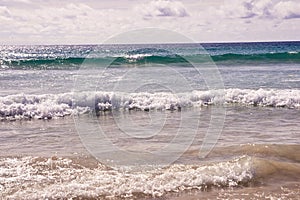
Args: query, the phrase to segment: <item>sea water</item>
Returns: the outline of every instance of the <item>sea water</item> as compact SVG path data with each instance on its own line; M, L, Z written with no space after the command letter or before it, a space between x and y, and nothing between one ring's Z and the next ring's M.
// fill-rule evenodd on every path
M300 130L299 126L300 106L300 42L273 42L269 43L242 43L200 44L177 44L92 45L38 46L0 46L0 191L2 199L84 199L123 198L138 199L164 198L171 199L218 198L222 199L235 198L285 198L296 199L300 193L299 179L300 175ZM216 74L215 85L209 77ZM209 73L211 68L215 74Z

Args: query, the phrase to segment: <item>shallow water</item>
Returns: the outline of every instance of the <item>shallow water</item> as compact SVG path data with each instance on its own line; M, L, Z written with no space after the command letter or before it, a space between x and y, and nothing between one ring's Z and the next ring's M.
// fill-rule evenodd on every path
M161 194L165 198L191 199L204 198L249 198L256 199L271 196L275 198L294 198L299 194L300 156L300 147L298 119L299 110L295 109L234 106L227 106L227 113L223 130L212 152L204 159L199 158L200 148L209 125L211 113L211 107L179 111L137 111L117 113L106 112L96 118L89 115L80 116L82 119L97 124L104 130L112 144L128 152L138 151L138 157L143 152L155 152L171 141L176 136L181 118L186 116L195 117L200 115L200 126L191 144L172 165L131 166L130 163L121 166L109 165L112 161L103 160L106 156L100 157L98 161L90 155L81 141L76 129L75 120L71 117L48 120L20 120L8 122L1 121L2 136L1 151L0 181L3 198L10 199L20 198L24 199L47 198L107 198L111 196L118 198L160 198ZM150 125L159 116L165 119L163 126L156 135L140 138L135 135L129 135L122 133L123 124L130 121L138 127Z

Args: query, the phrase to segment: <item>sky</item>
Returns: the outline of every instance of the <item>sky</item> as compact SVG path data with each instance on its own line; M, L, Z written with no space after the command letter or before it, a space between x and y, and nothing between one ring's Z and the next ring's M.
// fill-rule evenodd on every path
M0 0L0 44L101 44L112 36L136 29L151 28L161 28L177 32L198 42L229 42L252 41L300 41L300 0L149 0L50 0Z

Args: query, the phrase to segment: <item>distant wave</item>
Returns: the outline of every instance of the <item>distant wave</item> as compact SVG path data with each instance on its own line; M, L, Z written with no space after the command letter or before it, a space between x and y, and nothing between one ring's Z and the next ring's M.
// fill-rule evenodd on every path
M260 65L258 64L271 63L300 63L300 52L269 53L255 54L236 54L230 53L218 55L213 55L211 56L203 54L195 55L184 55L182 56L174 54L163 54L160 52L151 54L143 51L132 54L128 54L111 56L97 57L71 57L63 58L65 57L49 58L29 58L7 59L0 60L0 69L32 69L68 69L72 68L77 69L84 63L99 67L107 67L107 65L116 66L130 65L159 64L177 64L180 66L190 66L189 60L198 63L205 63L213 61L217 64L227 64L234 65L243 63Z
M122 110L126 111L131 110L145 111L158 110L180 110L193 107L198 107L212 105L229 105L236 104L250 106L284 107L292 109L300 109L300 90L280 90L274 89L270 90L262 89L257 90L243 89L226 89L224 92L219 90L197 91L190 93L173 94L164 92L154 93L148 93L144 92L138 93L93 92L69 93L55 94L33 95L20 94L0 97L0 119L4 120L27 119L35 118L36 119L48 119L62 117L74 114L82 114L92 112L96 113L114 110Z
M10 60L4 60L0 61L0 69L60 69L71 69L69 68L78 69L82 64L100 67L117 66L121 67L121 65L125 65L138 64L140 65L148 63L159 64L188 63L183 57L177 56L163 56L143 55L137 54L135 55L126 55L118 57L111 57L89 58L80 57L72 58L50 58L32 59Z
M0 60L0 69L51 69L68 69L72 67L73 68L79 68L82 63L84 62L85 58L83 57L78 57L76 58L38 58L22 59L10 59Z
M239 61L244 61L256 63L259 62L267 63L271 61L276 62L284 62L282 63L289 62L300 62L300 53L298 52L283 52L281 53L272 53L252 54L235 54L231 53L220 55L218 55L212 56L212 58L215 62L230 61L228 62Z

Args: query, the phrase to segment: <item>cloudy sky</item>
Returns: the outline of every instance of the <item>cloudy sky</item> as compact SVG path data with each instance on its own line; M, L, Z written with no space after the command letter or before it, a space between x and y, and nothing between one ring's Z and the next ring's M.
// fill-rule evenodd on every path
M196 41L203 42L255 41L294 40L300 40L300 0L149 0L55 0L0 0L0 44L89 44L101 43L111 36L124 32L136 29L151 27L156 28L162 28L178 32Z

